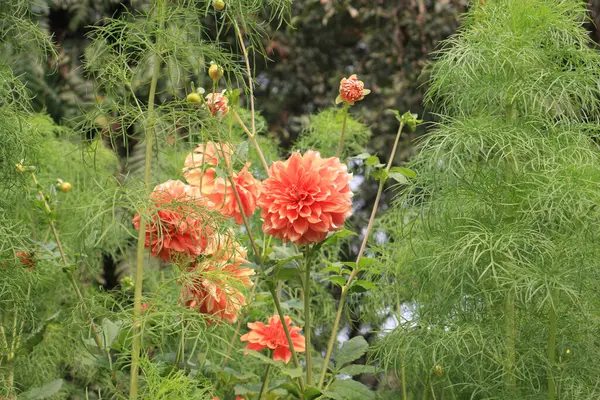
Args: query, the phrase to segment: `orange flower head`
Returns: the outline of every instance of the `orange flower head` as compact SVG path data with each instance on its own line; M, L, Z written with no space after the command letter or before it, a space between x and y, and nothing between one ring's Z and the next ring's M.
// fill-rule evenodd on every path
M202 198L198 188L186 185L180 181L167 180L167 182L157 185L149 197L155 204L150 210L151 214L146 226L145 248L151 248L151 254L164 260L169 261L182 256L189 258L203 254L208 242L208 238L212 231L207 225L202 209L206 209L206 201ZM141 222L140 214L136 214L132 222L135 228L139 230Z
M217 143L208 141L206 144L201 143L195 148L193 152L188 154L184 163L184 167L182 171L188 184L195 186L200 186L200 182L206 169L223 163L227 166L230 166L230 158L234 151L233 147L229 143L217 142Z
M347 171L347 167L335 157L323 159L318 152L309 150L303 156L295 151L288 160L273 163L269 172L269 178L263 181L261 195L257 204L262 207L261 216L264 220L263 231L284 241L289 241L302 245L323 241L329 232L341 229L347 217L351 214L352 204L351 200L352 194L349 183L352 176Z
M228 100L225 94L225 89L220 93L211 93L207 94L205 98L209 112L214 116L218 116L221 117L228 113L229 109L228 104Z
M239 196L242 207L241 210L236 198L235 193L230 181L223 177L217 177L215 169L209 169L205 171L201 178L200 189L203 196L210 201L212 207L226 217L233 217L238 224L242 224L243 220L242 213L248 217L254 213L257 207L257 203L261 192L261 182L255 178L248 169L249 163L239 172L234 172L232 178L234 184Z
M17 251L15 254L22 264L25 267L30 271L32 271L35 264L35 256L32 252L28 251Z
M187 306L197 310L201 313L210 315L215 319L235 323L241 309L246 303L245 296L240 292L239 287L250 287L252 283L251 278L255 273L253 269L240 267L246 262L246 252L231 236L218 234L213 236L207 250L213 253L211 257L201 263L193 264L189 267L191 278L183 284L181 291L181 300Z
M348 78L343 78L340 83L339 94L336 99L336 104L343 102L352 105L357 101L361 100L372 91L368 89L364 89L364 82L357 79L357 75L353 74Z
M273 359L283 361L287 364L291 358L291 353L282 322L277 314L269 319L269 324L265 324L261 322L247 323L250 330L248 333L240 337L240 340L248 343L245 348L250 350L259 351L267 347L273 351ZM305 352L305 338L300 334L301 328L295 326L291 326L292 322L288 316L284 316L289 331L294 350L298 353Z

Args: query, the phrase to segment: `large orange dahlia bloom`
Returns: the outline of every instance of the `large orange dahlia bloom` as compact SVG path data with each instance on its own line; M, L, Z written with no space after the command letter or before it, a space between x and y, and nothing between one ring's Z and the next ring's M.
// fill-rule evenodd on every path
M255 273L253 269L240 267L246 262L246 251L236 242L227 236L215 235L207 248L207 252L214 252L212 257L200 263L193 264L189 267L190 277L183 283L180 296L183 303L187 306L197 310L201 313L210 315L215 319L235 323L241 309L246 303L245 297L239 289L243 287L250 287L252 283L251 278Z
M273 351L273 359L283 361L287 364L291 358L291 353L284 329L279 316L275 315L269 319L269 323L265 324L261 322L248 323L247 325L250 330L248 333L240 337L240 340L248 342L245 348L250 350L259 351L267 347ZM291 326L292 322L290 317L285 316L285 321L289 331L293 347L296 352L300 353L305 351L305 338L300 333L301 327Z
M269 178L263 181L261 195L257 204L262 208L261 217L264 218L263 231L280 239L302 245L324 240L329 232L341 229L347 217L351 214L352 204L351 200L352 194L349 184L352 175L347 172L347 167L335 157L323 159L318 152L309 150L303 156L296 152L288 160L273 163L269 172Z
M225 216L234 218L237 224L243 224L242 209L245 216L250 216L256 211L257 203L261 190L261 182L256 179L248 169L249 162L241 171L233 173L232 178L238 193L242 207L241 211L236 198L234 190L229 180L225 178L216 176L216 169L210 168L203 173L200 182L192 181L190 183L198 186L203 196L210 201L212 207Z
M151 194L150 199L154 202L154 206L150 210L150 216L146 226L145 248L151 248L151 254L166 261L172 260L174 256L194 256L203 254L208 242L208 238L212 231L207 225L203 210L206 206L198 189L187 185L180 181L167 180L167 182L157 185ZM135 229L139 230L142 221L139 212L132 220Z

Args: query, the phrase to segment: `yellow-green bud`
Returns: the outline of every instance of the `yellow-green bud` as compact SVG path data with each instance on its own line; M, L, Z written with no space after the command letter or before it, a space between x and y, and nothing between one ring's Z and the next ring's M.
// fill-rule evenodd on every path
M213 81L217 81L221 78L223 74L223 70L222 69L219 65L215 63L211 63L210 68L209 66L208 74L211 78Z
M212 3L214 8L218 11L220 11L224 9L225 8L225 4L224 0L213 0Z
M26 168L21 164L23 163L17 163L16 166L17 171L22 173L26 171Z
M201 103L202 101L201 97L196 93L189 93L187 97L187 101L193 103Z
M438 364L437 363L434 367L433 372L436 376L441 377L443 375L443 371L442 367Z
M60 186L60 188L59 188L63 193L67 193L68 192L72 189L72 185L68 182L63 182Z

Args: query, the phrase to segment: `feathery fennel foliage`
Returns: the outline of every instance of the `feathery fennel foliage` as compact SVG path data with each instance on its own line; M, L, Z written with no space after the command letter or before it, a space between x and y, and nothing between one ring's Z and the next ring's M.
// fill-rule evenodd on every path
M598 340L600 298L596 287L600 277L598 237L600 190L600 155L597 144L600 97L600 55L592 47L582 24L586 16L584 2L573 0L493 0L473 5L460 31L442 45L432 70L431 87L426 98L441 113L439 125L419 142L419 152L410 165L419 175L406 195L399 197L392 212L383 218L390 242L380 248L386 262L380 277L382 284L395 279L398 292L382 296L398 311L400 325L381 341L377 355L404 380L404 388L414 396L441 396L459 399L509 398L520 399L594 399L600 396L597 382L600 347Z

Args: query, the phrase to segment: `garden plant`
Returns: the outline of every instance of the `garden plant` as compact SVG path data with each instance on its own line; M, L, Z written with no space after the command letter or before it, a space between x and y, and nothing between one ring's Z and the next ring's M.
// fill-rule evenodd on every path
M597 145L600 110L600 56L584 28L587 6L579 0L474 0L458 32L442 43L422 75L427 76L425 106L437 114L408 163L397 163L403 142L424 121L409 110L385 110L395 121L393 140L385 154L370 154L370 129L353 115L355 107L383 92L362 79L361 71L331 71L339 85L289 148L281 148L260 112L277 104L260 105L255 94L264 79L255 70L267 57L267 26L292 26L290 0L131 0L122 12L89 26L79 72L93 83L87 104L59 125L46 112L33 109L39 95L27 88L29 75L16 72L23 63L41 64L58 58L62 50L35 21L37 4L19 0L0 3L0 224L0 399L335 399L599 399L600 316L598 229L600 194L600 152ZM360 206L354 195L362 185L373 187L374 200L364 222L352 218Z

